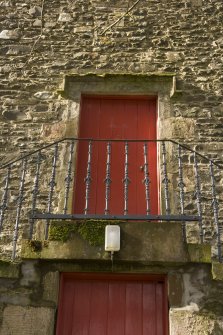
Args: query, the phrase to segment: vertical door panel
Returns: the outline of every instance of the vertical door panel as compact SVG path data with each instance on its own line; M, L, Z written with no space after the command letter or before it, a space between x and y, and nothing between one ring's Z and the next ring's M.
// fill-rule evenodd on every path
M143 331L143 335L150 334L156 334L156 307L157 303L156 298L156 285L155 283L151 283L147 284L148 283L143 283Z
M120 282L113 281L115 282L109 282L109 299L108 314L107 335L116 335L125 334L125 319L126 299L126 294L125 285L121 285Z
M125 329L125 334L142 334L142 287L141 283L137 283L137 284L133 282L134 283L127 283L126 286L126 308Z
M60 305L62 309L61 314L60 312L58 316L57 329L56 335L59 335L72 334L72 329L73 325L71 321L72 317L71 317L73 309L73 304L75 300L75 285L73 285L73 281L68 279L62 281L60 296Z
M68 316L70 312L72 323L72 332L68 333L71 335L87 335L89 334L91 311L91 289L92 287L90 282L82 281L84 282L79 282L78 287L76 285L72 285L75 287L75 294L73 304L73 310L71 307L69 311L68 312ZM80 300L81 302L81 309L80 306ZM67 293L69 294L69 290Z
M89 323L89 333L87 334L91 335L106 334L107 324L107 320L108 298L108 283L99 281L100 282L94 282L92 283L91 294L91 311ZM81 302L80 300L79 304L80 306ZM77 334L72 334L75 335Z

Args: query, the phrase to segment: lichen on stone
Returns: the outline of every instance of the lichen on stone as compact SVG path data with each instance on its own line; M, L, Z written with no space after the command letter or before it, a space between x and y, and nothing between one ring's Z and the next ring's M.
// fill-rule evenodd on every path
M105 226L109 224L118 224L124 221L112 220L102 220L90 219L88 220L76 221L72 221L58 222L56 221L51 223L49 231L49 240L65 242L71 238L73 234L78 234L92 246L99 246L104 244Z

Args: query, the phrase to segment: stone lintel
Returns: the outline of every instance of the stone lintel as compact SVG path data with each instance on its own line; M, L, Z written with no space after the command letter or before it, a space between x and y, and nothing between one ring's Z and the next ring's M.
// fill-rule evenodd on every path
M121 250L115 254L116 261L155 263L180 264L184 264L190 262L209 262L209 252L201 246L194 247L194 254L193 247L189 246L182 241L181 222L128 222L126 223L120 223L121 231ZM74 233L69 240L65 242L59 241L42 241L36 252L33 244L25 240L23 241L21 257L24 259L30 259L69 260L73 259L78 260L95 260L108 261L110 258L110 254L104 251L104 244L97 247L90 245L88 241L84 240L78 233Z
M80 94L91 94L128 95L157 95L161 92L165 92L169 97L173 97L177 93L182 92L176 89L176 74L171 72L153 72L151 73L144 74L140 73L138 74L122 73L112 74L108 73L102 74L96 74L92 73L86 74L78 74L74 73L65 75L61 89L57 91L63 98L77 100L78 96L80 100Z

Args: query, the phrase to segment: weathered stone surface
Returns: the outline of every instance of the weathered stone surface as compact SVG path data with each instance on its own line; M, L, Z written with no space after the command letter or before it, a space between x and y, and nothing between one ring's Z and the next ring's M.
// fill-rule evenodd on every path
M212 263L211 262L211 245L205 244L188 244L188 250L190 257L191 262Z
M12 264L8 262L0 262L0 278L18 278L19 276L20 271L19 266L18 264Z
M20 284L23 286L31 286L36 285L38 284L40 280L40 276L37 267L37 263L32 261L26 261L28 262L24 262L21 267L22 279L21 277Z
M12 40L16 40L20 38L20 35L18 31L14 30L2 30L0 34L0 39Z
M223 264L218 262L213 262L212 265L212 271L213 279L223 281Z
M41 7L39 6L35 6L29 9L29 14L34 17L42 15L41 14Z
M37 92L33 95L37 98L43 100L47 100L51 98L52 98L52 93L50 92L45 91L41 92Z
M223 318L216 319L210 314L201 314L197 313L197 309L192 306L187 307L189 308L175 309L170 310L170 334L177 335L221 335L223 332Z
M182 302L183 291L184 291L182 275L181 273L177 273L171 272L173 273L169 273L168 278L168 291L169 303L171 307L180 306L181 306Z
M60 13L58 20L60 22L68 22L72 20L72 18L70 14L68 13Z
M58 301L59 287L59 272L57 271L55 272L50 272L46 274L43 278L43 300L46 300L54 302L56 305Z
M182 263L193 261L194 262L210 262L210 247L203 249L203 246L197 246L198 251L194 253L192 251L192 260L190 257L187 247L182 240L182 232L180 223L158 223L148 222L144 223L140 222L134 223L134 222L121 224L121 250L115 255L116 259L124 261L147 262ZM23 242L21 257L31 259L83 259L106 260L109 258L109 254L104 251L104 246L96 247L90 246L88 242L83 240L80 236L76 234L69 240L66 243L57 241L48 241L44 246L43 242L41 250L35 252L27 240Z
M222 0L149 1L141 0L131 13L123 17L118 23L111 27L116 20L121 18L131 4L128 0L118 1L102 0L92 1L80 0L67 3L61 0L31 2L27 0L21 1L0 1L1 14L0 33L0 110L0 160L5 162L63 136L77 136L81 93L89 94L158 95L159 133L160 138L169 138L186 143L222 164L222 144L223 140L222 125L222 93L223 89L222 72L222 20L223 4ZM164 238L164 230L160 229L160 239L152 229L153 241L142 228L145 240L141 242L139 234L130 229L124 237L122 253L115 255L115 267L119 271L163 272L169 274L169 286L171 310L171 335L218 335L223 333L221 317L223 313L222 265L215 263L212 268L214 280L210 277L210 267L207 263L202 266L196 262L209 262L209 248L190 245L187 250L175 243L181 232L170 232L172 244ZM39 254L29 254L27 249L27 257L47 257L56 259L55 252L61 253L68 259L64 264L48 263L41 275L38 268L25 262L21 269L21 277L17 280L18 268L2 269L0 311L4 310L1 334L51 334L52 330L41 320L48 314L49 324L54 325L52 310L45 306L56 305L56 293L49 289L50 281L57 288L55 276L48 273L48 267L54 266L52 273L59 269L63 271L92 271L111 270L109 256L101 249L91 248L78 237L73 245L71 241L66 244L53 242ZM185 194L191 197L185 204L186 211L194 210L195 199L192 169L193 156L183 155L187 166L184 170L184 180L187 185ZM6 233L15 223L15 215L11 215L8 221L4 222L1 255L11 255L11 242ZM209 172L201 158L198 163L205 181L202 187L203 197L210 198ZM216 244L214 240L213 220L206 220L205 225L205 240L214 244L213 250L216 254ZM171 192L173 183L177 186L177 161L176 156L171 162L169 174ZM10 203L16 208L19 182L14 179L18 171L14 171ZM196 224L188 224L188 240L198 241L199 233ZM135 79L119 80L109 77L109 73L136 74ZM73 75L90 73L105 75L101 81L95 76L88 76L83 80ZM33 186L33 174L29 169L27 186L30 190ZM62 187L61 165L58 173L57 190ZM180 193L171 194L171 206L176 204ZM69 262L70 256L85 260L85 262ZM164 76L160 80L150 77L151 72ZM54 201L62 209L62 201L59 195ZM164 246L159 252L156 248L155 239ZM172 269L164 267L164 261L171 262ZM205 204L204 209L206 214L213 210ZM91 266L85 268L86 259L91 259ZM217 176L216 180L222 185L222 177ZM184 266L176 265L179 260L185 262ZM64 157L61 153L59 160L60 166ZM43 184L48 186L48 179L44 178ZM148 80L137 74L150 76ZM24 307L8 306L15 303ZM150 266L157 260L157 267ZM22 221L20 233L25 226ZM126 254L131 254L129 263ZM222 186L216 190L222 192ZM35 308L27 305L39 305ZM164 208L163 199L160 206ZM42 197L48 198L45 192ZM187 264L194 261L193 266ZM5 188L2 182L1 190ZM139 248L134 247L138 242Z
M0 334L3 335L53 335L54 331L54 317L55 311L51 308L46 308L42 307L38 308L32 307L12 306L8 306L4 309L3 316L3 320L2 324L0 328Z

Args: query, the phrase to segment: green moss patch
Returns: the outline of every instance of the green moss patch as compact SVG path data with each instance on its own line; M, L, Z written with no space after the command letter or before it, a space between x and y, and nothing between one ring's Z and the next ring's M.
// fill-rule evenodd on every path
M99 246L104 244L105 232L105 226L109 224L119 224L124 221L120 221L110 220L112 221L104 220L95 220L91 219L93 220L73 221L57 222L55 221L51 223L49 231L49 240L60 241L65 242L71 238L73 234L78 234L92 246Z

